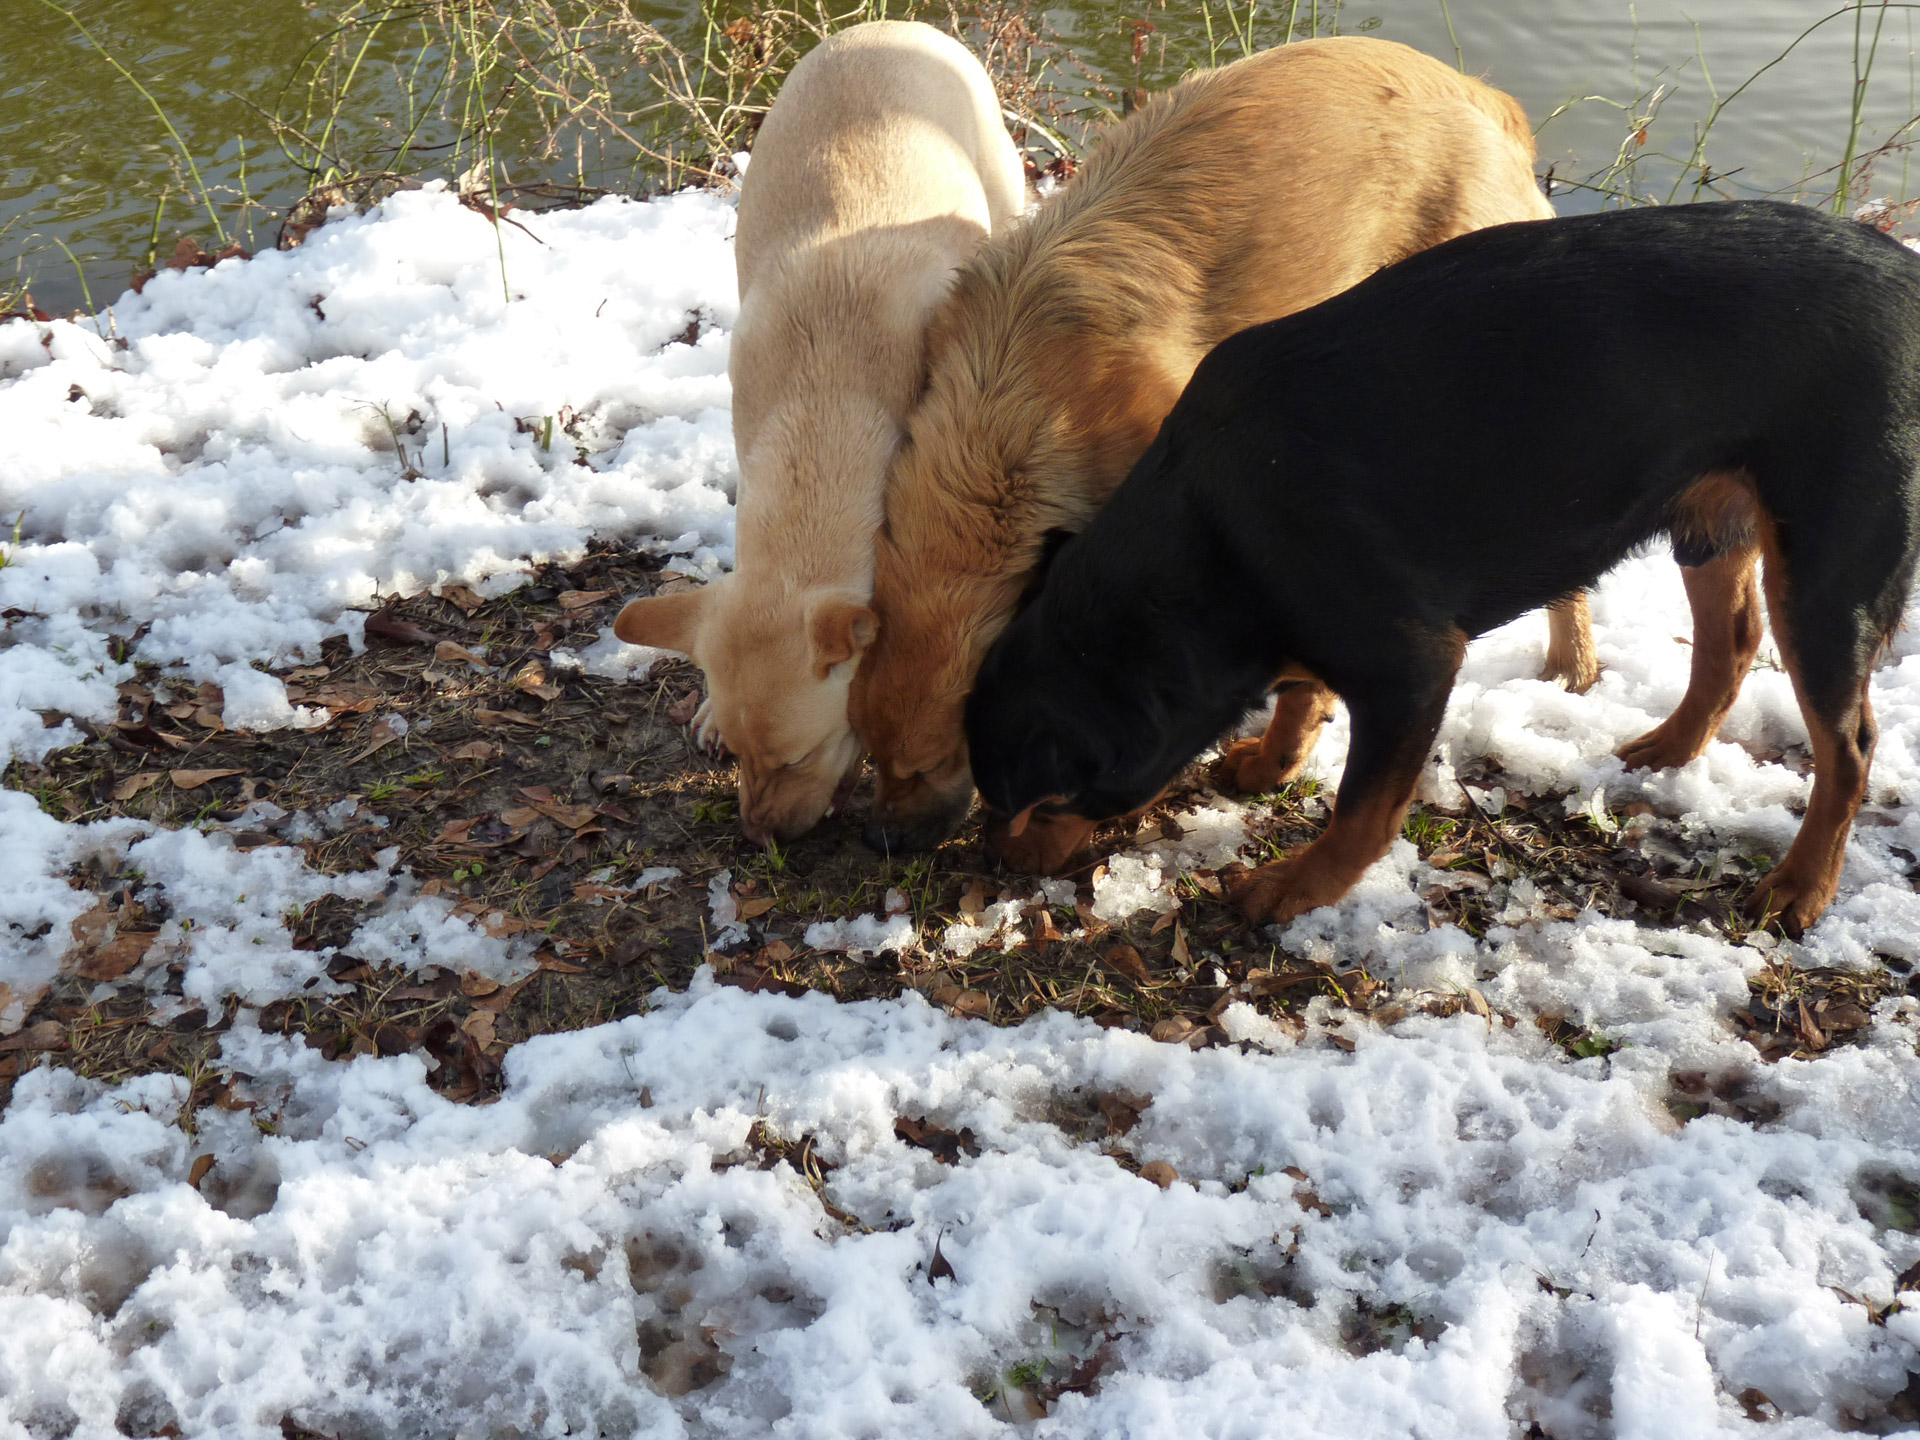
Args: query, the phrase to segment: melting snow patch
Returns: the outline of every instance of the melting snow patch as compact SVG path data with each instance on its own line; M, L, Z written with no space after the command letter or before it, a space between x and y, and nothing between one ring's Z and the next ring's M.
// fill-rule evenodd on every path
M948 1018L914 998L845 1006L714 986L705 973L687 995L658 994L649 1015L516 1047L500 1102L475 1109L441 1100L412 1056L328 1064L299 1043L237 1025L219 1056L252 1113L205 1109L191 1135L175 1122L184 1091L172 1076L107 1089L54 1069L23 1076L0 1136L0 1424L106 1435L129 1412L189 1433L276 1434L283 1416L320 1433L555 1433L995 1436L1091 1361L1099 1383L1060 1393L1035 1435L1241 1434L1250 1416L1283 1416L1293 1437L1505 1436L1534 1418L1552 1433L1693 1437L1745 1431L1736 1396L1758 1389L1786 1416L1772 1433L1810 1437L1885 1410L1919 1362L1910 1325L1879 1326L1842 1294L1886 1298L1920 1242L1862 1219L1857 1193L1879 1173L1920 1174L1911 1119L1916 1062L1905 1040L1763 1070L1781 1121L1765 1129L1707 1117L1676 1131L1641 1080L1600 1060L1556 1064L1540 1036L1463 1016L1360 1035L1354 1050L1191 1051L1052 1014L1008 1030ZM1114 1093L1141 1107L1123 1142L1077 1140L1056 1117ZM825 1190L787 1164L750 1164L753 1127L813 1144ZM944 1165L895 1134L900 1115L967 1136L978 1156ZM1166 1189L1129 1170L1146 1161L1177 1173ZM183 1180L203 1154L215 1159L197 1191ZM928 1280L936 1239L952 1277Z

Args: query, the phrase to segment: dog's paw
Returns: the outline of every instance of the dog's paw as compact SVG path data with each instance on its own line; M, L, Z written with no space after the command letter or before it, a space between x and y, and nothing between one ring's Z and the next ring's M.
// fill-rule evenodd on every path
M1790 857L1763 878L1744 906L1748 915L1758 925L1777 923L1785 934L1796 941L1825 911L1831 902L1836 886L1821 876L1808 877L1800 874Z
M1251 924L1284 924L1308 912L1340 901L1352 885L1325 874L1313 860L1311 845L1306 850L1249 871L1231 883L1229 900Z
M1583 694L1596 683L1601 672L1601 666L1590 657L1580 658L1559 658L1550 653L1538 677L1542 681L1560 686L1571 693Z
M1209 777L1216 788L1242 794L1263 794L1279 787L1295 777L1303 766L1304 756L1289 766L1277 761L1262 751L1262 738L1251 737L1239 740L1228 746L1210 768Z
M1681 734L1670 728L1671 721L1623 745L1615 752L1629 770L1640 769L1658 770L1683 766L1696 757L1704 747L1691 734Z

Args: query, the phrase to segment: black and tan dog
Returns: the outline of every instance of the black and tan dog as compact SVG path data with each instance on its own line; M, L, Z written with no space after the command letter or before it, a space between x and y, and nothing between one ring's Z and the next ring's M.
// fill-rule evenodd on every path
M1089 835L1092 822L1136 810L1278 682L1284 689L1269 733L1229 751L1225 767L1250 789L1271 786L1299 768L1336 693L1351 712L1352 740L1331 824L1316 842L1246 875L1234 898L1249 917L1281 921L1340 899L1396 835L1469 639L1590 582L1650 536L1671 535L1695 614L1690 688L1672 717L1619 752L1633 767L1677 766L1702 752L1730 708L1761 641L1757 561L1777 641L1811 735L1816 777L1799 836L1750 903L1795 934L1831 903L1875 744L1868 671L1902 614L1920 540L1920 257L1864 226L1792 206L1747 202L1618 212L1484 229L1410 258L1311 310L1234 335L1205 358L1150 449L1087 531L1061 546L1037 595L989 653L966 712L974 775L1015 858L1055 864Z

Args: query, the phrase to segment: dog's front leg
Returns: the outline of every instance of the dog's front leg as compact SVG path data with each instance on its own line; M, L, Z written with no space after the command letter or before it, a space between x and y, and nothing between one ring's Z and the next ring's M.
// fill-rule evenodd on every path
M1316 679L1284 683L1278 694L1273 718L1263 736L1241 739L1227 747L1213 769L1214 783L1243 794L1262 794L1294 779L1303 768L1324 725L1333 717L1334 694Z
M1370 865L1384 855L1398 832L1444 714L1446 703L1466 640L1456 633L1437 637L1409 658L1409 668L1397 675L1340 690L1351 718L1352 738L1332 820L1324 834L1303 849L1248 873L1234 887L1233 902L1252 922L1282 923L1343 898Z

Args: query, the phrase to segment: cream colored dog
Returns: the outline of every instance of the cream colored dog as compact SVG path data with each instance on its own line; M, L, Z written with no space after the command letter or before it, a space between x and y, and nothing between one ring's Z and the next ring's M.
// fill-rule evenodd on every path
M742 189L735 246L742 311L732 341L733 424L739 468L735 570L702 590L631 602L615 620L619 639L684 652L705 670L708 690L699 732L737 755L742 828L757 843L801 834L845 800L864 754L847 718L848 685L877 628L870 604L886 473L924 379L926 327L956 268L1024 204L1023 173L985 70L959 43L924 23L874 22L833 35L795 66L759 132Z

